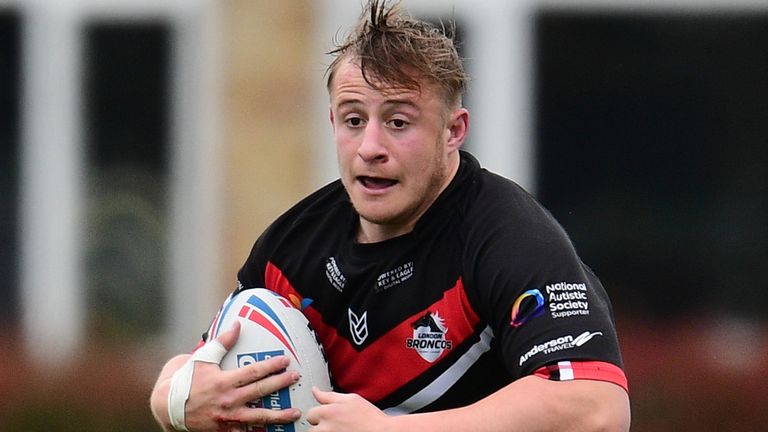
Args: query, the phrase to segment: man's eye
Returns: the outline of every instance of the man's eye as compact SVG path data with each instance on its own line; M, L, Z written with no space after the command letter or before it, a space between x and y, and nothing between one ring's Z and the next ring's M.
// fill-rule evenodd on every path
M408 122L402 119L391 119L389 123L393 128L397 129L401 129L407 126Z
M352 127L356 127L361 126L363 122L362 118L358 117L353 117L349 118L345 121L348 125Z

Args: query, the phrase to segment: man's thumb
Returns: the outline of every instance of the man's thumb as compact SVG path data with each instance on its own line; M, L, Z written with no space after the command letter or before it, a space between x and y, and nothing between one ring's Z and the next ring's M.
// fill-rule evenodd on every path
M239 336L241 326L240 321L236 319L230 329L220 334L217 339L222 346L227 350L231 349L235 344Z

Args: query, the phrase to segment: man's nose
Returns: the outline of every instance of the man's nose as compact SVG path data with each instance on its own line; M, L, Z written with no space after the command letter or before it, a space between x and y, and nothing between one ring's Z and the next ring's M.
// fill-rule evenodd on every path
M375 122L370 122L366 124L361 143L358 148L358 154L364 161L369 162L385 160L387 156L387 149L384 140L384 131L381 125L380 125Z

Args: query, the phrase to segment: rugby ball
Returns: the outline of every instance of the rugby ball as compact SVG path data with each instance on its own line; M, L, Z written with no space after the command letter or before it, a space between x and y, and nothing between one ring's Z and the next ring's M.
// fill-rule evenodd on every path
M313 386L328 391L332 389L326 360L322 347L304 314L285 298L269 290L262 288L243 289L229 298L222 307L210 330L211 340L220 332L230 329L236 319L242 324L238 340L221 361L221 368L227 370L238 368L275 356L284 355L291 359L287 370L299 371L300 377L299 381L287 388L252 402L251 406L278 410L293 407L300 409L303 416L294 423L285 425L269 425L265 427L246 429L250 431L276 431L299 432L307 431L310 426L306 419L307 410L318 404L311 392Z

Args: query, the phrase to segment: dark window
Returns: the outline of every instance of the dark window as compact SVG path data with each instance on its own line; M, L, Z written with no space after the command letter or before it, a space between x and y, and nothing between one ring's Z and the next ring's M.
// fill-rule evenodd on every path
M19 15L11 10L0 10L0 323L14 321L17 316L19 273L18 246L19 202L20 94L20 43L21 21Z
M90 23L85 30L85 124L88 161L88 205L86 265L86 278L94 322L100 334L133 336L149 331L158 331L162 325L167 248L167 201L170 106L170 82L171 30L165 22L143 22L117 23Z
M536 18L537 179L541 200L566 227L585 261L597 270L621 312L664 316L707 309L764 317L768 308L768 292L764 276L768 263L768 14L568 13L545 10Z

